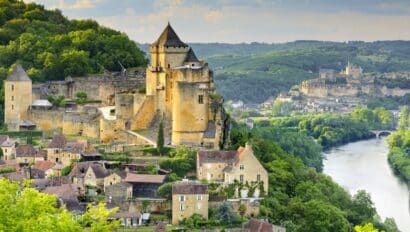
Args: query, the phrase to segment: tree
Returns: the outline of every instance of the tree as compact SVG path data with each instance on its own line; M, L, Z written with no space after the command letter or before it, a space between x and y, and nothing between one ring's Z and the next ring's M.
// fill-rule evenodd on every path
M349 216L348 214L349 221L353 222L353 224L358 225L372 221L374 217L376 214L376 210L370 196L370 194L363 190L359 190L353 197L352 206L351 204Z
M403 130L407 128L408 128L409 114L409 110L407 106L402 106L400 109L399 119L398 128L398 129Z
M29 144L33 144L33 136L31 131L28 131L28 133L26 139L26 143Z
M374 227L372 223L368 223L362 226L357 225L357 226L354 227L354 231L357 232L379 232L379 230L375 228Z
M164 149L164 135L163 120L161 120L158 127L157 144L157 149L159 154L162 156Z
M166 183L162 185L158 188L158 195L162 197L170 200L172 196L172 184L174 183Z
M141 210L143 213L147 213L148 211L149 205L150 207L150 202L147 200L143 200L142 203Z
M105 203L100 203L94 206L92 205L88 205L86 213L79 219L80 224L88 231L93 232L109 232L114 231L120 227L121 220L111 220L111 216L117 212L118 208L110 209L106 209Z
M291 102L277 101L276 101L273 106L272 111L273 116L290 116L292 112L294 109L293 105Z

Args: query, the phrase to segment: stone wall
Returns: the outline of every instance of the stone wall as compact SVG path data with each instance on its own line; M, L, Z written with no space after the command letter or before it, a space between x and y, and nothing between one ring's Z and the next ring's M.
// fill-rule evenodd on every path
M29 117L29 119L36 124L38 129L43 130L48 130L58 128L62 129L63 127L63 117L65 113L65 109L42 110L44 109L31 109L28 111Z

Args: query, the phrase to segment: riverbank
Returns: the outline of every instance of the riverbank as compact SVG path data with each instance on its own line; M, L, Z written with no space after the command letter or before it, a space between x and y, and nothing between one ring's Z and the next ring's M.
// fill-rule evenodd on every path
M365 140L351 143L331 149L324 153L325 157L323 174L324 173L332 177L332 179L342 186L352 194L355 194L358 190L363 189L370 193L378 213L383 218L390 217L394 218L399 228L403 231L410 231L410 225L409 200L410 196L408 186L399 178L394 173L389 164L386 160L389 152L389 148L387 143L386 138L372 138L374 139Z
M410 185L410 130L398 130L389 136L388 140L389 148L388 160L390 164L396 175L400 176L403 180L407 182L408 185Z

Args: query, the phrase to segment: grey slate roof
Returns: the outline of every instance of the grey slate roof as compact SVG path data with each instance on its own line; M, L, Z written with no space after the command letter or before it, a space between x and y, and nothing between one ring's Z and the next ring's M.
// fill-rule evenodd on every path
M198 153L199 165L203 164L204 163L235 163L239 158L237 151L199 151Z
M172 194L208 194L208 186L199 182L193 181L179 181L172 185Z
M16 64L11 74L8 76L7 81L31 81L31 80L20 64Z
M185 59L185 62L199 62L199 61L194 52L192 49L193 48L190 48Z
M164 30L159 37L151 46L165 46L174 47L187 47L189 46L180 40L180 39L174 30L169 23L168 24L167 26Z

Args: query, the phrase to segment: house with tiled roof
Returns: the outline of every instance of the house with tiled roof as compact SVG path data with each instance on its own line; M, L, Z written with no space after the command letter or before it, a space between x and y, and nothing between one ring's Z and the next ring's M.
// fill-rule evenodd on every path
M45 158L47 154L44 150L37 148L30 144L25 144L27 145L19 145L16 149L16 162L24 164L35 163L36 161L40 161L45 160Z
M252 147L248 144L244 147L240 147L237 151L199 151L197 155L197 178L200 180L206 180L212 182L221 182L227 184L233 183L237 181L244 184L254 184L262 182L264 186L264 191L268 192L268 174L262 165L254 155Z
M85 207L79 203L79 198L85 195L85 190L81 185L73 184L62 184L64 185L56 186L46 187L43 192L51 195L55 195L57 198L57 202L59 206L65 205L63 206L65 206L67 210L71 211L77 214L81 214L85 211Z
M182 180L184 181L175 182L172 186L172 224L178 224L182 219L188 218L194 214L198 214L202 216L206 219L208 219L208 202L209 198L208 187L207 185L197 181Z
M16 149L16 141L10 139L8 135L0 135L0 148L2 149L3 153L3 157L1 157L1 159L6 160L11 160L15 159Z
M160 186L165 183L165 180L166 176L164 175L151 175L141 174L127 173L127 174L126 178L122 181L132 184L133 188L133 197L142 198L157 198L158 196L157 191Z
M33 169L38 170L42 172L43 172L45 177L49 177L55 175L54 172L53 168L56 164L55 163L50 161L46 161L42 160L43 161L36 161L32 167L31 166L32 171Z
M85 149L88 143L79 141L70 141L63 135L59 134L54 136L52 140L46 149L47 153L47 159L56 163L60 163L64 166L70 165L73 160L81 160L81 154Z
M125 171L117 171L115 172L114 172L104 178L104 191L107 189L105 188L114 184L120 183L126 178L127 174L127 172Z

